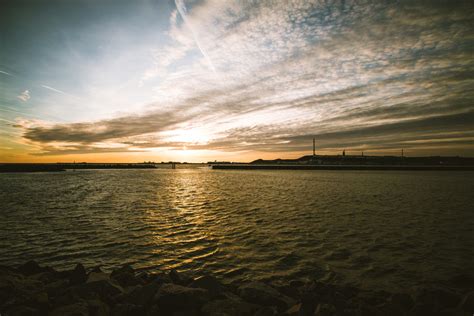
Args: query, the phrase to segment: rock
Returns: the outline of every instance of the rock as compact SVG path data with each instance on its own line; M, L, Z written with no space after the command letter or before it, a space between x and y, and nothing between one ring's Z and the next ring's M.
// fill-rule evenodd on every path
M214 297L219 295L222 293L223 289L223 285L214 277L209 275L205 275L205 276L200 277L191 282L189 286L195 288L200 288L208 290L209 294Z
M258 308L254 315L255 316L275 316L279 313L278 312L275 306L269 307L271 306L262 306Z
M70 285L74 285L81 284L85 282L86 282L87 278L86 270L82 264L78 263L75 267L71 272L69 276L69 281Z
M456 307L460 302L461 298L453 292L445 289L437 288L433 288L429 289L424 289L417 295L416 300L419 303L423 305L433 305L434 310L439 311L450 308Z
M318 304L314 314L316 316L324 316L335 315L336 313L336 307L330 304Z
M300 303L293 306L284 313L283 315L288 316L300 316L302 314L301 311L302 304Z
M91 269L90 274L91 272L100 273L104 273L100 265L98 266L96 266Z
M434 305L429 303L416 303L412 309L408 312L408 315L418 316L429 315L433 315L435 308L434 310Z
M108 274L107 274L103 272L90 272L87 278L87 279L86 283L90 283L100 281L107 281L110 279Z
M89 300L88 302L87 300L90 315L99 316L108 316L110 313L110 309L108 305L103 302L99 300Z
M135 272L133 268L129 265L125 264L127 265L124 265L118 269L116 269L111 273L111 277L114 277L112 276L120 274L125 273L134 274Z
M410 310L413 306L414 302L412 298L409 294L405 293L396 293L391 295L390 302L398 306L399 306L406 311Z
M21 306L27 306L40 311L45 309L49 303L49 297L45 290L43 283L33 278L26 278L20 274L13 274L9 275L0 275L0 311Z
M346 299L350 299L355 297L358 295L359 291L357 288L351 286L345 285L347 286L343 286L338 289L338 292L342 293L342 294Z
M304 286L305 284L305 282L300 280L292 280L291 282L290 280L289 286L293 288L299 288Z
M254 315L254 312L258 309L258 305L251 304L240 299L230 299L221 299L208 302L204 305L201 310L203 315L210 316L250 316Z
M140 280L142 284L143 284L151 280L150 275L146 272L141 272L137 274L136 273L136 278Z
M200 307L210 298L207 290L198 288L191 288L169 283L171 284L163 284L155 295L154 300L159 308L160 312L169 313L185 310L192 312L199 311Z
M47 294L48 292L48 296L52 297L56 296L60 294L66 289L69 284L69 280L65 279L59 279L59 280L49 283L45 285L45 290Z
M238 291L240 296L245 300L252 303L260 305L269 306L276 306L279 311L284 311L295 304L294 300L282 294L275 289L261 282L250 282L239 287Z
M124 293L123 288L112 280L107 280L102 279L100 280L91 282L90 283L88 279L88 282L82 286L84 290L93 292L97 293L102 300L108 303L114 302L114 298L119 295Z
M391 302L388 302L378 307L379 311L383 314L381 315L391 316L395 316L404 315L405 313L404 309L402 307Z
M146 310L146 315L149 316L159 316L163 314L160 314L160 311L157 305L154 305L152 306Z
M301 295L304 297L310 296L314 301L317 297L317 302L327 300L331 300L334 295L336 288L331 284L324 283L319 281L312 281L305 284L301 289Z
M162 283L173 283L168 273L165 273L161 272L159 273L149 273L148 276L148 282L151 281L157 281L157 280Z
M122 304L116 304L112 310L110 315L119 316L128 316L145 315L145 308L142 306L132 304L128 303L124 303Z
M84 302L77 302L77 303L69 305L62 306L55 309L48 315L52 316L89 316L89 310L88 305Z
M78 285L67 288L62 295L59 295L54 298L54 305L69 305L73 304L79 300L87 301L100 300L109 304L114 304L117 296L118 296L124 293L123 289L117 284L112 280L108 280L100 279L96 281L93 281Z
M364 304L359 306L358 307L354 313L354 314L358 315L367 316L379 316L383 315L376 307L369 305Z
M19 267L18 266L18 271L24 275L28 276L33 275L38 273L43 272L43 270L38 264L36 261L31 260L27 262Z
M78 302L85 302L88 300L93 300L100 299L99 295L95 292L91 291L86 284L70 287L60 292L54 297L53 296L52 302L54 306L62 306L73 305Z
M37 316L41 315L41 311L37 309L32 307L26 306L15 306L10 308L6 311L5 315L12 316Z
M23 281L24 277L22 275L14 273L5 273L7 272L0 274L0 307L4 305L8 300L14 296L14 290L17 285L18 284Z
M55 281L59 279L59 274L55 271L47 268L40 272L35 274L28 277L29 279L33 279L39 281L44 284L47 284Z
M472 276L465 274L460 274L458 275L457 275L450 280L450 283L456 288L472 289L472 285L474 284L474 279Z
M111 273L110 277L117 281L121 286L125 287L134 286L139 284L143 284L143 281L135 276L135 273L133 269L129 265L125 265L119 269L115 270Z
M138 285L132 290L128 293L124 295L124 301L131 304L145 306L149 305L152 301L157 292L161 285L158 281L155 281L145 285Z
M473 291L464 296L459 306L462 310L467 312L470 313L474 313L474 291Z
M303 292L300 299L301 303L300 312L301 310L301 315L313 315L315 310L320 302L320 300L317 295L317 294L309 292Z
M287 296L297 300L299 298L304 285L304 282L300 281L292 281L289 283L285 282L273 281L269 285L274 288L279 292Z
M172 269L169 273L168 275L172 282L176 284L186 286L190 284L193 280L193 278L189 276L184 273L179 273L174 269Z
M383 304L390 298L390 294L388 292L384 291L360 291L358 297L363 302L368 305L375 306Z

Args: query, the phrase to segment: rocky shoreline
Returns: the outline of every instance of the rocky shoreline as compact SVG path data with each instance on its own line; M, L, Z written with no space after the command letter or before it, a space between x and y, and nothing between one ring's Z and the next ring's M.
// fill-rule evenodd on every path
M471 280L460 280L465 286L459 291L438 288L421 290L416 296L405 293L390 293L383 291L370 291L344 286L337 286L316 281L294 281L287 283L266 283L254 281L237 284L224 284L211 275L202 275L195 277L173 270L165 272L153 272L137 271L127 265L105 274L99 267L87 269L81 264L77 264L74 269L66 271L58 271L51 267L42 267L34 261L30 261L18 267L0 266L0 316L17 315L116 315L120 316L151 315L205 315L216 316L253 315L257 316L285 315L289 316L306 315L474 315L474 296Z

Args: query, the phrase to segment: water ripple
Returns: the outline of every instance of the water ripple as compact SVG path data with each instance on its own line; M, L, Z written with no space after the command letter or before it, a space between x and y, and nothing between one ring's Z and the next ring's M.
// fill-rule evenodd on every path
M103 265L106 269L129 263L143 269L177 268L183 270L199 269L213 273L230 282L243 279L271 279L316 278L362 286L397 290L416 285L417 280L440 282L454 278L456 273L472 275L474 252L473 226L474 173L399 172L267 171L223 171L200 169L179 170L84 170L59 174L0 174L0 264L18 264L30 259L61 268L70 268L78 261L90 266Z

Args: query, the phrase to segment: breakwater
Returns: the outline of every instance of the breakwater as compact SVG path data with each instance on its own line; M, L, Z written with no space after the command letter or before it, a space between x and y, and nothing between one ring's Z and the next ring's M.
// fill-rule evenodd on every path
M13 172L59 172L68 170L97 169L154 169L157 167L153 164L143 163L56 163L52 164L32 163L4 163L0 165L0 173Z
M230 315L410 315L431 315L440 313L444 315L471 315L474 309L474 292L467 287L460 291L445 289L421 289L414 293L391 293L384 291L369 291L347 286L337 286L315 280L294 280L286 283L253 281L226 284L211 275L190 274L179 273L175 270L163 271L141 271L127 265L105 272L99 267L87 269L80 263L70 270L58 271L51 267L42 267L33 260L17 267L0 266L0 314L5 315Z

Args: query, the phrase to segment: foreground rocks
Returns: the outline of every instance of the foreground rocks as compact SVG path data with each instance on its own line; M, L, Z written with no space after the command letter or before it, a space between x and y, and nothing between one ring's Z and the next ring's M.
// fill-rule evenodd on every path
M135 271L131 266L124 266L109 273L105 273L98 268L88 270L79 263L71 271L57 271L49 267L41 267L34 260L16 268L0 266L0 316L13 315L116 315L120 316L145 315L179 315L242 316L305 315L317 316L330 315L472 315L474 311L474 293L469 286L460 293L452 290L442 289L423 289L414 294L365 291L350 287L340 287L316 281L293 281L289 283L269 284L255 281L238 284L224 284L212 276L206 275L194 278L174 270L167 273L151 273Z

